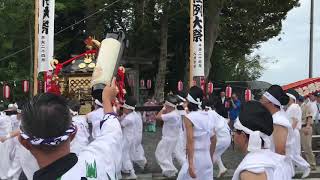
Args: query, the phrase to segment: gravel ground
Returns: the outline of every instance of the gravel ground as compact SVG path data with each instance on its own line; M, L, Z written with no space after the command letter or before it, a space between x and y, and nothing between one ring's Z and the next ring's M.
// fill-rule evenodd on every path
M156 133L144 132L143 135L143 145L148 163L147 167L143 173L161 173L161 170L159 165L157 164L154 153L162 135L161 130L162 129L158 127ZM228 150L224 153L222 158L225 165L228 169L235 169L237 166L241 161L244 156L241 154L233 150L231 146L230 146ZM217 168L215 165L214 170L215 174L217 172ZM177 163L175 163L176 166L179 170L180 168ZM136 171L139 172L139 170Z

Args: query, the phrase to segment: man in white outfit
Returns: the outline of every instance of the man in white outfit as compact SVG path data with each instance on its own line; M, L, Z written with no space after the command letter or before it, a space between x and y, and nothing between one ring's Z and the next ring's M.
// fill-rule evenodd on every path
M113 111L112 102L117 94L117 90L115 82L114 78L111 86L107 85L104 89L102 94L104 111L104 118L99 121L100 134L78 155L70 152L70 143L74 137L77 129L72 125L70 112L65 99L63 97L48 93L38 95L25 105L22 112L21 131L19 139L22 145L28 149L35 157L41 169L36 171L33 176L33 180L56 179L62 180L81 179L113 180L118 179L117 175L118 157L121 157L121 152L122 134L120 125L116 115Z
M308 162L301 157L301 152L300 131L302 123L302 111L300 107L296 102L299 95L295 90L291 89L287 91L287 94L290 98L290 100L287 106L288 106L287 110L286 111L287 116L291 124L294 131L294 137L293 135L294 141L294 148L292 152L291 153L291 158L293 162L293 164L297 166L299 168L304 171L302 178L306 178L310 173L310 166Z
M99 126L100 126L99 123L101 119L104 115L103 105L101 101L103 100L101 100L95 99L95 110L94 110L86 115L87 119L87 122L92 125L92 136L94 139L101 134Z
M173 154L175 150L181 131L181 116L176 109L177 100L175 96L169 94L165 101L164 108L157 114L156 118L157 120L161 120L164 122L162 130L162 137L158 145L157 146L155 153L156 159L160 167L161 167L163 176L168 177L174 177L178 171L174 165L173 162Z
M9 178L8 176L8 172L11 166L12 159L13 159L12 155L13 145L13 141L6 141L11 137L10 133L12 130L11 120L9 116L4 112L1 112L0 117L0 152L1 156L0 165L0 179L5 179Z
M183 120L187 113L187 102L186 98L187 94L185 92L181 91L179 92L178 92L176 96L178 101L178 103L176 106L176 108L178 112L181 117L180 133L178 141L176 147L174 151L173 156L178 162L181 167L185 162L186 160L186 136L185 127L183 121Z
M221 158L222 154L227 150L231 143L231 134L229 126L226 119L220 115L215 111L212 108L214 103L210 100L203 102L203 105L206 111L208 112L210 120L212 120L214 124L214 130L216 137L217 140L215 149L214 153L212 157L212 162L217 164L219 169L219 174L218 172L217 178L223 177L226 172L227 172L227 168L224 165Z
M234 127L234 139L237 149L246 154L245 158L242 161L238 166L233 176L232 180L290 180L292 179L290 171L285 171L287 170L283 167L287 165L286 161L291 161L290 159L283 155L273 152L269 149L270 147L270 137L273 132L273 119L271 115L266 108L262 106L259 102L255 101L251 101L244 103L241 107L239 117L235 122Z
M122 128L123 134L123 140L122 163L122 173L124 173L124 178L129 179L136 179L135 171L133 165L133 159L137 161L142 161L141 165L143 168L146 162L144 155L144 152L142 146L138 147L141 145L142 131L141 127L138 127L139 119L142 123L142 120L140 116L134 111L137 102L135 98L133 97L127 96L124 105L122 106L124 115L124 117L120 122ZM140 140L140 145L139 144L138 140ZM139 134L137 133L141 133L141 135ZM142 149L138 149L138 148L142 148ZM136 151L138 150L139 152Z
M81 104L77 101L72 101L69 101L68 105L69 105L71 116L72 114L72 120L73 124L77 127L77 132L75 137L71 143L71 152L76 153L78 156L84 147L85 148L89 143L89 137L90 135L89 130L89 126L87 122L87 119L85 115L79 115L80 105Z
M292 126L287 117L285 112L282 107L288 104L290 99L283 90L281 86L277 85L272 85L263 95L260 100L261 104L268 109L268 110L272 115L273 120L274 128L271 140L271 150L281 155L285 155L291 159L291 155L295 148L294 145L294 135ZM293 177L295 173L293 165L292 160L287 162L287 164L283 168L284 171L290 171Z
M21 110L19 109L17 104L15 103L16 104L11 104L8 106L8 110L6 112L9 116L11 126L10 131L6 136L7 137L3 137L1 141L11 144L11 148L9 156L11 160L9 169L7 172L7 177L12 180L18 180L22 171L23 171L26 176L28 180L32 180L33 174L35 171L39 169L39 167L35 159L28 150L23 147L18 141L19 129L21 121Z
M141 114L139 112L133 111L132 114L134 116L135 120L135 133L134 137L135 137L134 143L134 147L132 150L131 155L131 159L134 163L138 165L141 170L144 170L145 166L146 166L147 162L142 144L143 126L143 122Z

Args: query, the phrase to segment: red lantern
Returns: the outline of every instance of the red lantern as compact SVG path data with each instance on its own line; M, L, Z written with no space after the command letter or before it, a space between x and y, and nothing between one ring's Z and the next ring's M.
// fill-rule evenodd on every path
M25 92L26 94L29 90L29 81L25 80L24 80L22 84L24 94Z
M5 99L9 99L10 97L10 87L8 85L4 85L3 88L3 96Z
M201 78L200 82L200 86L204 94L206 94L206 93L205 90L206 92L205 84L206 86L204 78Z
M213 83L211 82L209 82L207 86L208 86L208 94L212 94L213 92Z
M147 80L147 89L151 89L152 87L152 81L151 80Z
M252 94L250 89L246 89L245 92L245 100L246 102L252 100Z
M231 98L232 94L232 88L228 85L226 88L226 96L227 98Z
M140 80L140 88L145 88L145 81L144 80Z
M178 91L183 91L183 83L180 79L180 81L178 81Z

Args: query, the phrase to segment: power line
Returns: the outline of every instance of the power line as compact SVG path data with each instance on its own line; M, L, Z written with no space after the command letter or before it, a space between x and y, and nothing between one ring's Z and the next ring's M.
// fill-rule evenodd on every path
M106 9L110 7L121 0L117 0L108 5L89 15L82 19L78 21L55 33L54 35L57 35L74 26L80 23L93 16L102 12ZM17 54L31 47L32 46L28 46L24 48L13 53L2 58L0 58L0 62L9 58L16 55Z
M0 59L0 62L13 56L31 47L32 46L28 46L18 51L16 51L16 52L4 57Z

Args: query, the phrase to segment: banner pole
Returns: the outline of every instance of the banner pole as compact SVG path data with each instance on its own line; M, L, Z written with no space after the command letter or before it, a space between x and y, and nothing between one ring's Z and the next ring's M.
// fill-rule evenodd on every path
M38 41L39 27L38 29L39 24L38 20L39 12L39 0L35 0L35 14L34 29L35 33L34 38L34 55L33 72L34 70L33 77L33 95L36 95L38 92L38 58Z
M190 65L189 70L189 87L192 87L193 85L193 65L194 67L193 60L193 55L192 57L193 51L193 42L192 44L193 38L193 4L193 0L190 0L190 22L189 27L190 25L189 29L190 33L189 31L190 36L189 47L189 67Z

